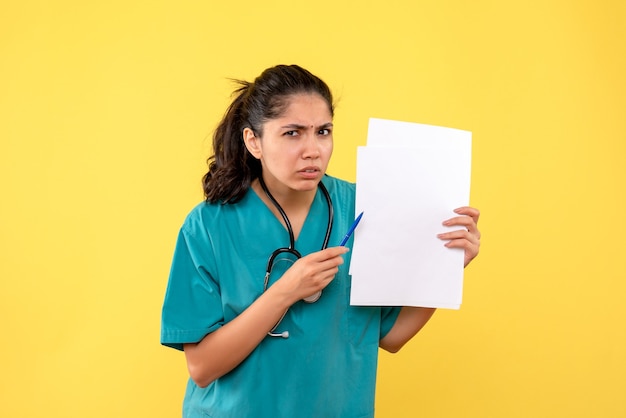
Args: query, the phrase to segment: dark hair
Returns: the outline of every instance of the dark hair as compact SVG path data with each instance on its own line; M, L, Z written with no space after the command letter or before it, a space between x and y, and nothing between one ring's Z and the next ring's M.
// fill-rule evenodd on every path
M326 83L305 69L295 65L279 65L267 69L252 83L240 80L233 80L240 86L232 93L235 97L215 131L213 137L213 154L207 161L209 168L202 180L205 197L208 202L234 203L240 200L249 188L252 181L261 175L261 163L248 152L243 140L243 130L248 127L260 138L263 134L263 124L269 120L280 117L288 105L289 96L300 93L317 93L327 102L331 116L335 113L331 91Z

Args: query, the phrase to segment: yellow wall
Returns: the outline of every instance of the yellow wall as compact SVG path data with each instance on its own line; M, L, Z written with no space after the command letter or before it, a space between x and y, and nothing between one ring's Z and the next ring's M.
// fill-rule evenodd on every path
M494 1L316 1L296 5L291 1L111 1L107 2L4 0L0 9L0 336L0 417L170 417L178 415L186 377L183 355L158 345L160 309L176 233L187 211L202 198L199 182L210 147L209 135L224 110L231 87L225 77L249 78L275 63L300 63L328 81L340 99L336 119L336 155L329 172L353 181L355 174L355 148L365 143L368 116L450 126L473 131L472 204L482 209L483 253L467 271L463 306L460 311L440 311L423 332L398 355L381 354L376 417L626 417L626 281L624 208L626 203L626 6L622 0L500 2Z

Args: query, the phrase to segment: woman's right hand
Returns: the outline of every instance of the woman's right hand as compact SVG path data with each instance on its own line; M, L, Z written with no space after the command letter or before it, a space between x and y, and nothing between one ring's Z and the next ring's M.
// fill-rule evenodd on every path
M342 255L349 250L344 247L333 247L306 256L298 260L287 270L283 276L238 316L215 331L207 335L198 343L185 344L184 349L190 376L199 387L205 387L214 380L229 372L242 362L258 345L291 305L304 298L324 289L334 277L343 261Z
M338 271L338 268L344 261L342 256L350 250L342 246L340 247L333 247L310 254L297 260L272 287L275 291L279 291L288 298L290 305L321 291L332 281Z

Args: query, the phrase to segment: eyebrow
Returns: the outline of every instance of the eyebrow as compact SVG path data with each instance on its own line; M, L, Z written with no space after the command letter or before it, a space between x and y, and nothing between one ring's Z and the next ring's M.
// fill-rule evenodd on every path
M288 129L301 130L306 129L309 127L305 125L295 124L288 124L280 127L283 129ZM316 129L324 129L331 128L335 125L332 124L334 123L328 122L317 127Z

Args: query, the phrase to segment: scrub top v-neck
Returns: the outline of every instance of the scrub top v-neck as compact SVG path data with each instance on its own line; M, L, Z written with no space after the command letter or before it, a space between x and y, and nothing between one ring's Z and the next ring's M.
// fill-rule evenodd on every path
M351 253L347 253L336 277L324 290L320 299L312 305L301 301L292 305L276 331L288 330L289 338L266 337L246 359L230 372L201 389L189 378L183 408L185 417L333 417L352 418L373 417L375 381L379 339L390 330L399 312L398 308L357 307L349 305L350 278L348 274ZM161 344L181 350L183 344L196 342L235 318L262 294L265 270L268 257L276 248L288 246L289 240L288 231L254 191L249 190L241 201L234 204L200 203L187 217L179 233L162 313ZM326 175L323 180L334 204L334 225L328 246L337 245L354 219L355 185ZM324 197L319 189L295 245L303 256L320 250L326 232L328 208ZM288 261L271 272L270 285L278 279L289 265Z

